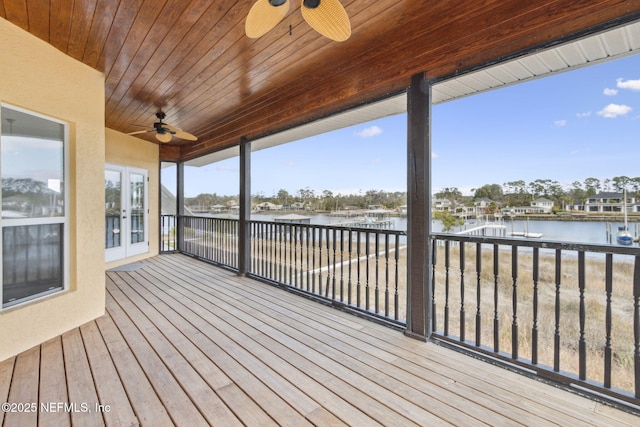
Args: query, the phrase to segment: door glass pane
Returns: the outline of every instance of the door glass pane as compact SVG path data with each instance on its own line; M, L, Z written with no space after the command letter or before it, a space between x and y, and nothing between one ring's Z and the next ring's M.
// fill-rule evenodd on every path
M26 298L56 290L62 289L63 277L63 224L40 224L36 225L8 226L2 228L2 247L3 251L2 262L3 283L2 304L6 307Z
M131 242L132 244L146 241L145 240L144 207L145 196L144 175L135 173L130 173L130 202L131 212L129 212L130 220L130 226Z
M1 156L2 204L2 218L19 218L64 217L64 149L64 125L28 114L3 107L1 111L2 121Z
M107 249L121 246L121 214L122 210L121 203L121 191L122 177L120 172L111 170L105 170L105 230L106 234L105 239L105 248Z

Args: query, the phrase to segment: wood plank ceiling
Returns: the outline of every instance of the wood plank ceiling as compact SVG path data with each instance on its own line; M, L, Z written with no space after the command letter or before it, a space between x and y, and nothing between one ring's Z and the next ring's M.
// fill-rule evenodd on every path
M253 139L321 117L402 90L416 73L426 72L427 78L437 79L496 62L539 47L552 45L570 36L584 34L640 19L640 0L539 0L531 3L518 0L342 0L352 23L352 37L344 43L333 42L319 35L303 21L298 0L293 0L289 15L273 30L256 41L244 35L245 18L254 0L0 0L0 16L47 42L68 55L104 73L106 77L105 122L107 127L127 133L152 125L157 110L166 111L168 122L198 136L198 142L169 143L162 146L162 159L186 160L237 144L243 136Z

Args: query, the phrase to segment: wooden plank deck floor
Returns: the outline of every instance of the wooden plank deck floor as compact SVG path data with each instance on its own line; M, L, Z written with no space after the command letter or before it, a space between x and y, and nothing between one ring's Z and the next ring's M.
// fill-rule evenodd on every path
M39 405L34 412L0 412L1 426L133 426L187 426L352 425L356 426L507 425L596 425L607 426L640 425L640 417L609 407L433 344L409 339L401 333L181 255L163 255L145 261L143 267L135 271L107 272L107 315L0 363L0 402Z

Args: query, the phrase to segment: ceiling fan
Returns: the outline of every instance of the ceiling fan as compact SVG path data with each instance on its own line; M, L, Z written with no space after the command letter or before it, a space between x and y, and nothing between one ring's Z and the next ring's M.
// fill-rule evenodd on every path
M153 123L153 129L132 132L127 135L133 135L151 132L156 132L155 138L159 141L165 143L170 141L174 137L190 141L198 141L197 137L189 133L188 133L177 127L166 124L162 120L166 117L165 113L160 111L155 114L158 120L158 122Z
M351 27L349 18L344 8L338 0L302 0L301 10L303 17L309 25L322 35L335 41L345 41L351 36ZM258 0L252 7L248 14L245 26L246 35L251 38L259 38L275 27L289 12L290 0Z

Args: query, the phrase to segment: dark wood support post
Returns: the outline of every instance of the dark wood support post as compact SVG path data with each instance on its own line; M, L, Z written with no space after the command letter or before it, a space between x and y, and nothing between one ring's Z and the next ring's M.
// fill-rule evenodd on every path
M176 226L177 250L182 252L184 241L184 224L183 217L185 213L184 192L184 162L178 162L177 165L176 188Z
M424 73L412 76L411 85L408 89L407 121L408 142L407 149L408 162L407 227L407 329L405 334L416 339L427 340L431 333L431 295L429 263L430 255L429 235L431 220L430 198L431 194L431 142L430 127L431 105L431 85L424 77Z
M240 170L239 211L238 234L238 274L244 276L249 272L251 259L250 225L249 223L251 212L251 190L250 186L251 178L251 143L243 137L240 143Z

